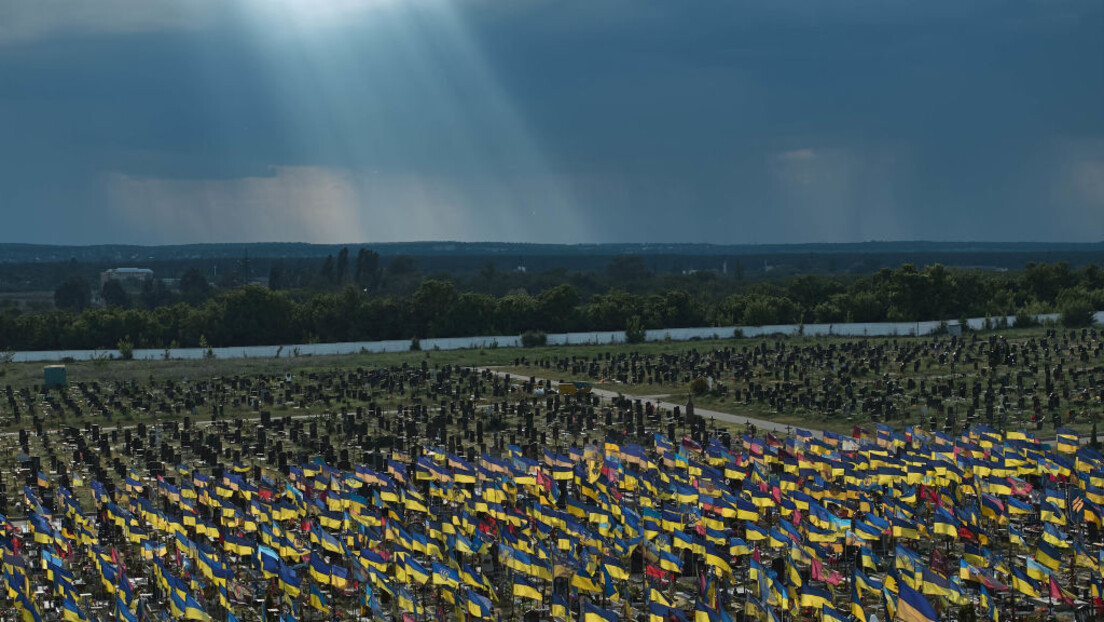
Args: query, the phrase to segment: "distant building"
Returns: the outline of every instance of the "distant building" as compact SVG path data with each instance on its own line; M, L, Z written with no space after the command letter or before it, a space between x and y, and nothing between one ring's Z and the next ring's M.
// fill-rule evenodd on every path
M153 279L154 273L151 269L139 268L131 268L126 267L111 269L101 272L101 289L108 281L118 281L127 292L141 291L145 283Z

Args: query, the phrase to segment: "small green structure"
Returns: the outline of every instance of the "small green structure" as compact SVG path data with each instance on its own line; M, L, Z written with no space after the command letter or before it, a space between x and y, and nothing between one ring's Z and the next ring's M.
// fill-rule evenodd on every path
M50 365L44 367L44 383L47 388L60 387L66 386L67 382L67 371L65 365Z

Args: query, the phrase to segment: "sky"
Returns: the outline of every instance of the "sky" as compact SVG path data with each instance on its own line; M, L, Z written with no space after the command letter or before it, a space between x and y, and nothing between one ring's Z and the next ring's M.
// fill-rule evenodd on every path
M619 242L795 243L886 240L1011 241L1104 241L1104 2L1087 0L309 0L0 0L0 241L65 244L292 241L338 243L432 240L586 243Z

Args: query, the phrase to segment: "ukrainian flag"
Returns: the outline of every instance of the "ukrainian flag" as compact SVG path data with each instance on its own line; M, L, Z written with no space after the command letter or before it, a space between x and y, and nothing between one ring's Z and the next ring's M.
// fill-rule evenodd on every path
M768 539L768 534L767 530L761 528L756 525L749 522L745 522L745 539L749 541L759 541Z
M494 613L493 605L489 599L469 589L467 593L468 599L468 614L477 618L489 618L493 617Z
M580 568L572 577L570 585L583 591L599 593L603 590L596 584L592 575L586 571L586 569Z
M123 622L138 622L138 618L128 607L118 595L116 598L116 620ZM230 618L228 618L228 622L230 622Z
M660 567L661 569L673 572L677 572L681 571L682 565L682 559L667 550L659 550L660 560Z
M1027 558L1025 561L1025 567L1027 575L1033 579L1039 581L1047 581L1052 574L1050 569L1031 558Z
M705 559L707 564L714 567L721 573L728 574L732 574L732 569L728 560L724 558L722 552L712 545L707 545L705 552Z
M1075 432L1068 429L1061 428L1057 430L1057 451L1064 453L1072 454L1076 452L1080 444L1079 435Z
M513 587L513 595L519 597L531 599L539 602L543 602L543 595L534 585L519 575L515 575Z
M895 620L903 622L937 622L938 616L931 604L923 595L902 582L897 603Z
M1067 543L1068 536L1049 523L1045 523L1042 535L1043 540L1049 544L1059 548L1069 548L1070 545Z
M459 586L459 573L455 570L435 561L433 563L433 572L432 581L433 585L446 585L455 588Z
M853 581L851 588L851 595L852 597L850 606L852 615L860 622L867 622L867 616L862 604L861 599L858 592L857 583Z
M170 602L174 617L191 620L209 621L210 617L190 594L186 594L182 597L174 591L170 596Z
M592 604L587 603L584 608L583 622L618 622L619 617L616 612L598 607Z
M423 608L419 602L410 593L406 588L399 588L396 599L400 608L407 612L413 613L420 616L423 612Z
M752 553L752 548L740 538L732 537L728 543L730 556L737 556L748 555Z
M550 613L553 618L561 618L567 620L569 619L568 606L564 597L559 594L552 594L551 609Z
M800 603L802 607L810 607L814 609L821 609L826 605L830 605L833 599L832 594L826 590L815 587L811 585L807 585L802 590L800 597Z
M1040 598L1038 587L1033 580L1017 567L1012 567L1012 587L1021 593L1030 597Z
M1055 548L1042 539L1037 542L1037 547L1035 559L1052 570L1057 571L1061 564L1061 553Z
M63 604L62 610L63 618L70 622L84 622L89 619L78 606L70 597L66 597Z
M881 538L883 530L875 526L863 521L856 521L854 524L854 532L861 540L878 540Z
M318 555L312 554L309 561L308 569L311 576L314 580L325 585L330 585L330 566L323 561Z
M345 567L337 565L331 566L330 583L335 589L344 589L348 587L348 571Z
M822 622L849 622L849 618L835 609L835 608L829 605L825 605L821 610L821 618Z
M426 584L430 579L430 573L415 560L411 556L407 556L405 563L405 571L410 578L420 584Z
M326 596L320 592L316 586L312 584L310 587L309 602L310 606L324 614L329 615L331 611Z

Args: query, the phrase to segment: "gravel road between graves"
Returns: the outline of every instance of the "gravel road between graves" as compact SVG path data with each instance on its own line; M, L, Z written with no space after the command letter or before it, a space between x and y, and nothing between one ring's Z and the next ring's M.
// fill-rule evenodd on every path
M735 415L707 409L695 406L694 413L707 419L713 419L739 425L750 423L760 430L784 433L793 433L795 428L791 425L761 419ZM680 404L654 399L649 396L628 396L633 399L640 399L645 403L651 403L658 408L672 410L677 407L685 410L685 404ZM591 384L591 392L605 399L611 399L623 395L615 391L599 388ZM485 370L502 377L509 375L505 372L489 367L476 368L479 372ZM808 429L817 437L822 436L822 431L810 428ZM536 382L546 382L544 378L536 378ZM515 374L511 379L519 379Z

